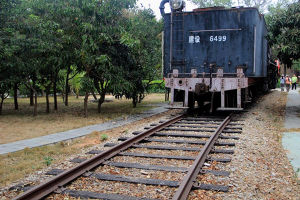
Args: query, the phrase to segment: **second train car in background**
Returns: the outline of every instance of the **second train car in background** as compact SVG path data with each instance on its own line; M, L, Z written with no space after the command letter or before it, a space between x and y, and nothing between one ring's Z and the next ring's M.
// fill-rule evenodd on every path
M276 86L277 78L277 68L269 63L270 54L266 37L267 31L264 16L255 8L231 8L217 7L196 9L191 12L183 12L185 4L182 0L162 0L160 8L164 21L163 52L163 68L166 87L171 91L171 105L176 101L183 101L184 107L194 107L196 100L200 108L206 104L210 105L211 111L215 109L220 110L242 110L245 103L249 101L254 94L259 90L266 91ZM165 13L165 3L169 3L171 7L171 13Z

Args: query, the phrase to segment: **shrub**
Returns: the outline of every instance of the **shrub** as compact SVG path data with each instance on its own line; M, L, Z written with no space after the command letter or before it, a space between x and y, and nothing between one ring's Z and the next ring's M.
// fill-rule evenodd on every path
M101 137L101 141L104 141L108 139L108 135L104 134L102 134Z
M48 156L46 157L44 157L44 162L47 166L51 165L51 164L54 159L52 157Z

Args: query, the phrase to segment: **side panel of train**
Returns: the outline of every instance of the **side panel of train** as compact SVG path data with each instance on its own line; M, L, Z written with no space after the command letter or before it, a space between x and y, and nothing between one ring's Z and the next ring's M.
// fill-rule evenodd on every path
M171 104L177 99L184 100L184 106L191 107L195 100L202 103L208 99L219 99L219 110L242 109L243 102L248 101L249 86L270 87L274 87L274 81L271 76L276 76L275 69L268 65L269 59L267 42L266 37L267 32L264 17L260 14L256 8L234 8L230 9L218 8L212 8L210 9L201 9L190 12L175 12L164 16L165 29L164 30L164 46L163 51L164 59L164 76L166 80L166 87L171 88Z

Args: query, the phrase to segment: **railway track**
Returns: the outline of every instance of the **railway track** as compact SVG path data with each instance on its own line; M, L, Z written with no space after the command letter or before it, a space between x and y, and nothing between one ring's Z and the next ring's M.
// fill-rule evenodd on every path
M179 115L166 121L162 121L158 124L152 124L142 132L133 132L134 136L130 138L125 137L119 138L120 144L108 143L104 146L111 147L105 151L90 151L89 154L96 154L93 158L85 159L80 158L72 161L80 164L68 170L53 170L47 174L56 176L41 184L33 187L22 194L15 198L16 200L33 199L40 199L50 196L57 199L64 196L68 196L87 199L158 199L164 198L167 199L188 199L192 190L209 190L225 192L229 190L228 185L211 184L201 178L207 175L215 177L218 176L228 176L230 172L222 170L217 170L216 164L230 162L226 155L235 153L231 148L235 145L232 141L239 138L234 135L242 131L241 123L232 120L232 114L224 118L214 118L192 117L184 115ZM112 184L108 192L102 188L104 182ZM116 189L121 191L125 187L127 192L116 193ZM159 178L166 174L170 177ZM160 193L157 195L152 195L156 193Z

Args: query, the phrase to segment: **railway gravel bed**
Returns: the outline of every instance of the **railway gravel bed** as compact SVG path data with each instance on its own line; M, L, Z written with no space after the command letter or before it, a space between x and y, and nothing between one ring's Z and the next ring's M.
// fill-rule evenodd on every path
M19 194L20 192L19 190L30 185L37 185L53 176L46 175L47 172L53 169L68 169L78 165L78 163L70 162L71 160L79 158L87 159L92 157L95 155L87 153L90 151L95 150L103 151L109 148L103 146L107 142L110 143L114 143L118 142L118 138L121 136L126 137L132 137L132 132L137 131L143 131L145 127L149 127L152 123L159 123L159 121L164 121L171 117L169 115L176 115L182 112L181 110L170 110L170 111L150 117L127 125L123 127L117 128L108 131L102 132L109 136L108 140L103 144L100 144L87 148L83 146L80 153L64 159L65 161L58 164L53 164L50 166L36 172L28 175L22 179L14 182L4 187L0 188L0 200L6 200L11 199ZM68 142L67 140L68 145L72 143L72 141Z
M247 113L241 114L244 121L243 129L241 133L223 133L222 135L228 137L238 137L239 140L229 138L226 139L222 138L217 141L220 143L235 143L236 146L218 146L214 149L223 149L230 150L234 149L234 155L230 154L220 154L216 153L208 155L211 160L205 161L203 170L210 170L227 171L231 173L226 176L222 175L220 176L209 173L198 175L196 180L202 183L218 185L229 185L229 192L221 192L206 190L192 190L188 199L273 199L300 199L300 190L293 172L292 168L280 143L281 129L284 114L285 102L285 95L279 92L274 91L260 99L257 105L249 110ZM92 196L98 193L107 193L132 196L133 192L135 197L139 198L162 199L170 199L176 191L176 188L153 185L136 184L116 181L108 181L97 178L97 176L91 176L87 175L79 178L70 185L66 186L67 191L70 195L74 189L81 191L84 195L88 190ZM108 164L97 168L94 173L128 176L141 179L156 179L179 182L182 179L185 169L194 161L188 160L181 161L173 159L153 159L136 157L118 156L108 161L116 163L123 163L121 162L155 165L162 165L179 168L183 171L165 171L149 170L133 168L124 168ZM191 157L197 156L198 151L180 150L166 150L143 148L130 148L123 153L139 153L171 156L171 155ZM174 134L191 135L211 135L211 131L203 132L188 130L189 131L164 130L159 133L171 134L167 137L158 134L151 139L183 140L192 141L207 141L209 138L193 138L174 136ZM101 145L88 149L84 149L82 154L76 155L68 159L70 161L74 159L80 158L78 163L70 162L66 162L52 167L52 168L67 169L93 156L93 155L86 152L93 150L102 151L109 148ZM44 175L50 168L48 168L32 176L32 181L29 177L21 182L34 185L44 181L44 180L52 176ZM204 146L200 144L168 143L169 147L200 148ZM14 191L1 190L0 195L7 195L0 200L8 199L18 193L16 188ZM78 199L62 193L49 196L47 199ZM143 130L145 123L139 128L136 127L121 135L123 137L133 137L130 131ZM153 146L160 146L164 143L155 141L148 141L142 145ZM233 122L227 130L237 130L242 125L237 125L238 122ZM200 125L209 126L217 125L211 121L205 121ZM121 142L116 138L112 138L107 142L116 144ZM217 162L213 159L228 159L232 162ZM194 129L187 125L175 128L190 129ZM184 123L195 125L192 121L186 120ZM214 130L209 128L205 128L205 130ZM155 121L157 124L161 119ZM151 126L152 122L147 125Z
M218 193L214 194L209 198L206 197L202 199L231 199L274 200L300 200L300 183L298 183L291 165L288 160L286 153L281 144L281 136L283 129L286 101L286 93L282 93L278 91L272 91L258 101L256 105L243 115L245 122L242 134L238 135L240 139L236 141L235 153L230 163L225 167L231 171L230 176L230 182L231 190L227 193Z
M214 176L228 176L229 172L223 171L209 170L216 168L217 162L227 163L231 159L221 158L213 158L207 156L212 152L220 154L233 154L234 151L226 148L234 145L234 143L222 143L218 142L218 138L229 132L237 132L226 128L231 121L231 115L220 120L190 117L183 115L179 115L158 125L151 124L152 128L146 127L143 133L134 132L133 138L119 138L117 142L113 143L106 143L103 150L91 150L88 154L100 154L90 159L86 157L74 159L69 162L81 163L71 169L54 169L46 174L56 176L55 179L50 179L38 185L39 189L29 188L29 192L25 192L16 199L39 198L46 196L50 199L56 198L56 195L68 195L81 198L114 199L168 199L172 198L179 199L187 199L191 189L198 189L222 191L227 191L229 187L220 185L211 185L219 182L215 180L202 177L203 174L211 173ZM191 157L181 156L174 154L167 156L163 156L159 154L146 154L140 149L170 151L197 152L197 155ZM191 127L183 124L182 119L192 122L205 122L214 120L216 126L211 127L195 125ZM195 138L195 141L177 140L169 140L168 135L174 137L191 138ZM139 153L135 153L125 152L129 149L139 149ZM169 181L165 176L171 173L167 172L173 172ZM198 138L211 138L205 142ZM163 139L156 139L152 136L161 136ZM171 131L173 132L164 134L160 131ZM200 182L197 182L198 175L203 178L198 178ZM112 147L108 151L105 147ZM179 122L179 127L175 124ZM202 132L207 133L203 136ZM37 185L36 183L29 186ZM95 162L97 157L97 165Z

